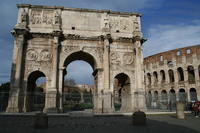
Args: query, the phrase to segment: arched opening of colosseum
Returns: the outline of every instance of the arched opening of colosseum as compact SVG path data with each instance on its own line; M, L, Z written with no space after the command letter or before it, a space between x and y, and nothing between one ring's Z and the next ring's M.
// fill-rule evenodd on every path
M178 68L177 69L179 81L184 81L184 73L183 68L180 67Z
M195 83L195 74L194 67L192 66L188 66L187 70L188 72L188 80L189 84L191 84Z
M198 71L199 77L200 79L200 64L198 67Z
M180 89L179 90L179 101L185 103L187 100L187 95L185 91L186 90L182 88Z
M190 88L190 100L193 101L198 101L197 97L197 93L195 88Z
M46 79L46 77L44 73L40 71L35 71L31 73L28 78L27 90L26 103L25 102L26 106L26 110L27 112L34 111L43 111L45 104L45 93L47 84Z
M164 83L166 79L164 70L162 70L160 71L161 79L161 83Z
M63 85L62 89L63 99L63 111L65 112L71 110L77 110L82 108L82 106L92 109L93 107L93 94L96 90L96 89L95 85L90 85L93 87L89 87L88 83L83 83L84 81L81 82L81 84L76 84L74 78L73 80L67 75L71 75L69 67L74 64L73 69L76 69L76 75L75 75L77 78L82 76L84 70L80 68L83 66L90 67L92 72L95 70L96 66L96 62L93 56L88 53L82 51L78 51L78 52L73 53L66 58L64 64L65 69L62 71L64 71L63 78ZM65 82L69 82L69 79L73 81L69 83L65 83ZM84 78L88 78L89 80L89 76ZM95 84L98 81L94 81ZM79 65L82 64L81 66ZM88 75L90 74L85 74Z
M158 98L158 91L154 91L153 101L154 101L153 107L156 108L158 107L158 101L159 103Z
M153 73L154 81L155 86L158 82L158 75L156 71L154 71Z
M115 76L114 89L114 103L115 111L124 111L128 108L130 95L130 79L126 74L122 73L119 74Z
M149 73L147 73L148 85L151 85L151 74Z
M169 79L170 83L173 83L174 81L174 73L172 69L171 69L168 71L169 75Z
M176 106L176 94L174 89L171 89L169 93L169 99L170 105L172 108L173 110Z
M167 108L168 100L168 95L166 90L162 90L161 93L161 109L166 109Z
M150 108L152 107L152 94L150 90L147 95L147 107Z

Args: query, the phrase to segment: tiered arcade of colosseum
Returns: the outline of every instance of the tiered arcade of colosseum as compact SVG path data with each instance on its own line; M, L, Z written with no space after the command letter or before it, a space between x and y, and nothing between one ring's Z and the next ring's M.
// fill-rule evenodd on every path
M144 58L145 77L147 105L147 107L154 107L158 106L158 102L163 104L164 105L170 104L175 105L176 101L185 102L190 102L197 101L200 97L200 45L195 45L197 46L193 46L176 49L157 54Z

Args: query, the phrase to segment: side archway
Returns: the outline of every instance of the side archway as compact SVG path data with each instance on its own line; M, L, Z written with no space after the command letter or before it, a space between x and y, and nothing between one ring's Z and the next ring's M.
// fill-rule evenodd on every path
M129 76L123 73L119 73L121 74L117 74L114 79L115 79L114 86L114 103L115 111L121 111L123 112L128 110L130 105L130 78L128 77Z
M28 77L27 85L26 102L26 110L27 112L34 111L43 111L45 104L45 93L47 84L46 80L47 82L46 76L43 72L39 71L35 71L31 73L30 74Z

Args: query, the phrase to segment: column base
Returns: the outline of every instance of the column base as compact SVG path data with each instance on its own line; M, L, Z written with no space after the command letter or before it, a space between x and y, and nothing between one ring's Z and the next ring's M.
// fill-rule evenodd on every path
M19 113L19 108L17 107L7 107L6 112L9 113Z
M42 111L45 113L58 113L58 109L56 108L46 108Z

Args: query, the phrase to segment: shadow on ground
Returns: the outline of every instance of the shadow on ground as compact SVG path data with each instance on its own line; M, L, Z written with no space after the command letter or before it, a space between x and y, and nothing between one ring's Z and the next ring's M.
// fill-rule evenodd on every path
M48 121L50 127L43 129L35 129L33 126L34 120L34 116L28 115L12 116L4 115L0 115L0 133L80 133L84 132L91 133L118 133L159 133L159 132L164 133L200 133L200 129L199 125L200 121L200 118L195 118L189 114L185 120L179 120L172 116L164 115L158 115L148 116L147 122L146 126L133 126L131 117L116 116L112 116L106 117L107 116L95 117L96 116L90 117L80 117L58 116L49 116Z

